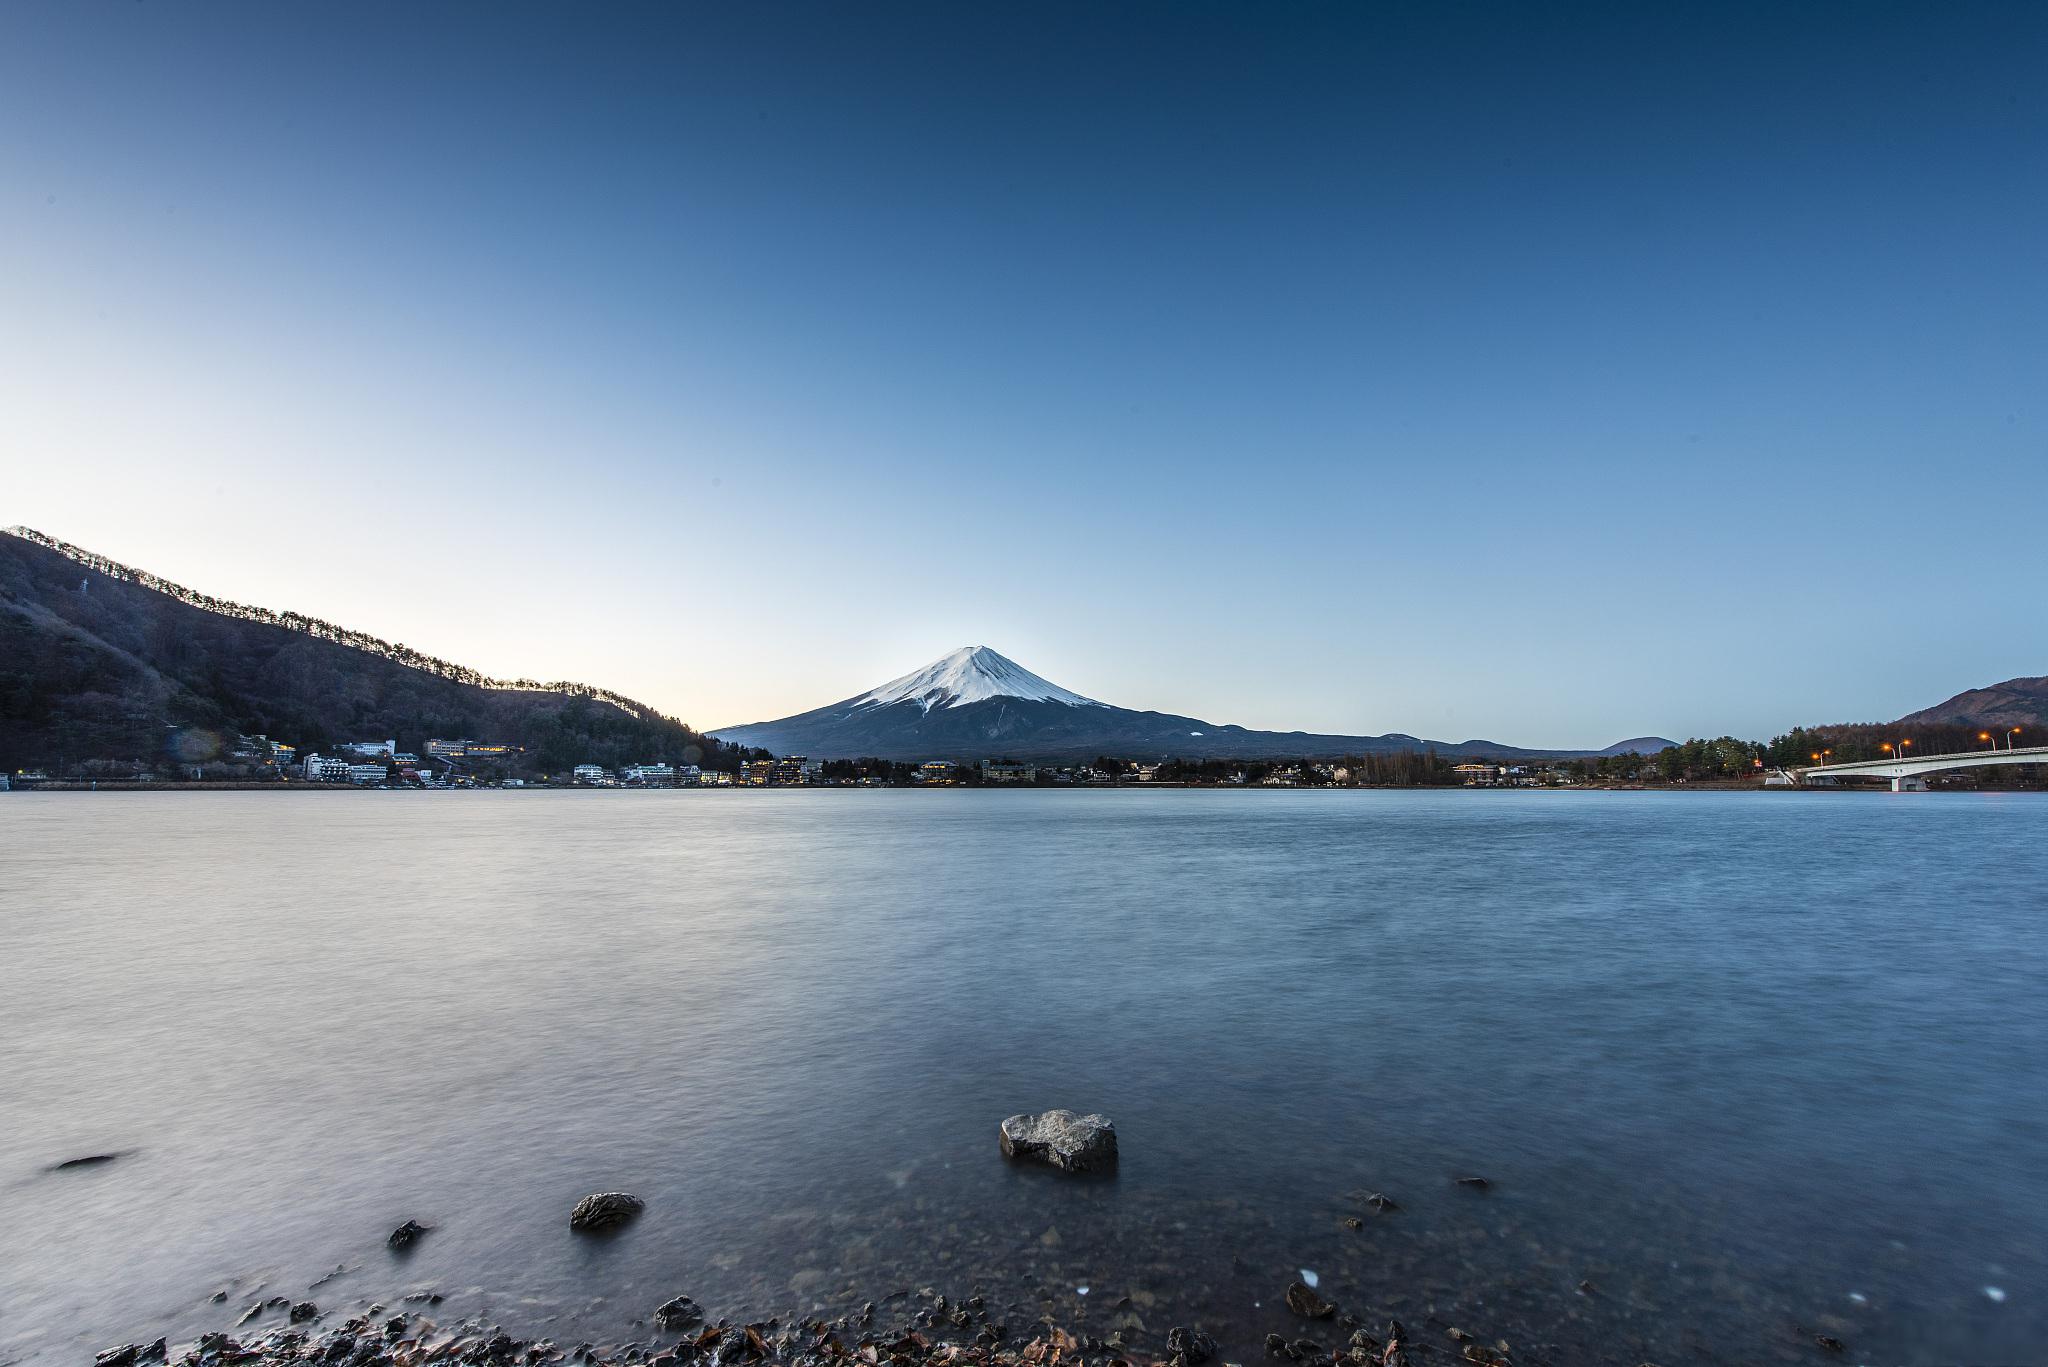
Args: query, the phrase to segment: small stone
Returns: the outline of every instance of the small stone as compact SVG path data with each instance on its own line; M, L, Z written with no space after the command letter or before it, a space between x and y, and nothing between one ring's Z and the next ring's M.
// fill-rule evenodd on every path
M1283 1336L1276 1333L1269 1333L1265 1338L1264 1344L1266 1352L1271 1356L1285 1356L1287 1351L1287 1343Z
M1006 1118L999 1128L1000 1146L1005 1156L1015 1159L1034 1159L1071 1172L1095 1171L1114 1166L1118 1158L1117 1140L1113 1122L1100 1114L1078 1115L1062 1108L1039 1113L1022 1113Z
M54 1165L53 1170L62 1171L101 1165L114 1161L122 1155L116 1152L94 1154L65 1160Z
M1170 1329L1168 1335L1168 1350L1189 1367L1206 1362L1215 1355L1216 1345L1213 1337L1197 1328L1185 1326L1177 1326Z
M396 1248L405 1248L410 1246L425 1233L430 1232L429 1227L423 1225L414 1220L409 1219L392 1231L386 1240L389 1247Z
M296 1324L315 1318L319 1312L317 1306L308 1300L291 1305L289 1313L290 1322Z
M1376 1212L1385 1213L1399 1208L1396 1202L1382 1193L1374 1192L1367 1197L1367 1202Z
M161 1337L144 1348L140 1355L140 1359L146 1361L163 1361L167 1359L167 1340Z
M1288 1309L1305 1318L1317 1319L1328 1318L1334 1314L1336 1306L1323 1298L1303 1281L1295 1281L1289 1285L1284 1296L1284 1301Z
M1358 1217L1347 1217L1342 1221L1345 1228L1356 1231L1363 1228L1363 1221Z
M586 1196L575 1207L570 1218L570 1227L577 1232L598 1232L615 1228L630 1221L644 1209L644 1202L635 1196L617 1191Z
M700 1322L703 1317L700 1307L687 1296L679 1295L664 1303L654 1311L654 1319L657 1327L665 1331L673 1331Z
M95 1367L130 1367L138 1360L141 1350L139 1346L131 1343L108 1349L98 1354L95 1359Z
M1840 1353L1845 1351L1845 1345L1841 1340L1825 1334L1817 1334L1814 1339L1817 1345L1828 1352Z
M1463 1186L1474 1189L1488 1189L1491 1185L1490 1180L1482 1176L1464 1176L1456 1179L1457 1184Z

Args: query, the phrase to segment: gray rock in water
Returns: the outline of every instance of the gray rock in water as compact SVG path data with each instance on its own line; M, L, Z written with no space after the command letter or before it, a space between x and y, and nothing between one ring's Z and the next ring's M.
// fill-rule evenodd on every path
M1294 1281L1286 1290L1284 1300L1287 1307L1296 1314L1311 1319L1327 1318L1334 1314L1336 1306L1324 1299L1314 1290L1301 1281Z
M429 1228L413 1220L409 1219L392 1231L387 1240L387 1245L395 1249L407 1248L425 1233L430 1232Z
M680 1295L659 1306L653 1315L659 1329L670 1331L680 1329L700 1322L703 1317L701 1309L687 1296Z
M108 1152L95 1154L64 1160L52 1166L51 1171L70 1170L101 1165L112 1162L123 1155L118 1152Z
M1213 1337L1197 1328L1185 1326L1175 1326L1169 1330L1168 1345L1170 1354L1188 1367L1197 1367L1214 1357L1217 1348Z
M1000 1129L1002 1153L1011 1158L1040 1160L1067 1171L1080 1172L1099 1170L1116 1165L1118 1154L1114 1124L1101 1114L1077 1115L1063 1108L1044 1112L1013 1115L1002 1122Z
M616 1228L637 1216L645 1206L640 1198L626 1193L609 1192L589 1195L579 1201L570 1218L570 1229L580 1232L597 1232Z

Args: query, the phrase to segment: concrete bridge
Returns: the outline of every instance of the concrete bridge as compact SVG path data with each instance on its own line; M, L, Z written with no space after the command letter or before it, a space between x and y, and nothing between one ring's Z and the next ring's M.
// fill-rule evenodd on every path
M1988 749L1938 755L1906 755L1902 749L1898 754L1878 760L1799 767L1790 772L1800 784L1809 784L1816 778L1843 780L1866 779L1888 779L1893 791L1924 791L1923 775L1967 768L2019 764L2048 764L2048 746L2000 750Z

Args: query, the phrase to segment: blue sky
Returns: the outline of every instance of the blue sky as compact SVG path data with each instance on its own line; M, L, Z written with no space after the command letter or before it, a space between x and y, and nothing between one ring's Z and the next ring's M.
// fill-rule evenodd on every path
M0 14L0 523L21 522L216 593L315 613L496 672L602 682L709 725L773 717L859 692L960 644L983 643L1090 697L1256 726L1589 746L1644 732L1767 734L1797 722L1890 717L1995 679L2048 672L2048 560L2037 522L2048 478L2048 7L2035 5L505 6L22 4Z

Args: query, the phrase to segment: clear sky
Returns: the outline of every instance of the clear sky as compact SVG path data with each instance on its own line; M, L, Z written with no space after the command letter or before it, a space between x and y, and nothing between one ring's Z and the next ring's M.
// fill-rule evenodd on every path
M1646 732L1766 735L1796 722L1886 718L2048 664L2048 4L663 5L12 3L0 8L0 524L21 522L214 593L316 614L500 674L588 679L710 726L773 717L857 693L961 644L987 644L1087 696L1254 726L1590 746Z

